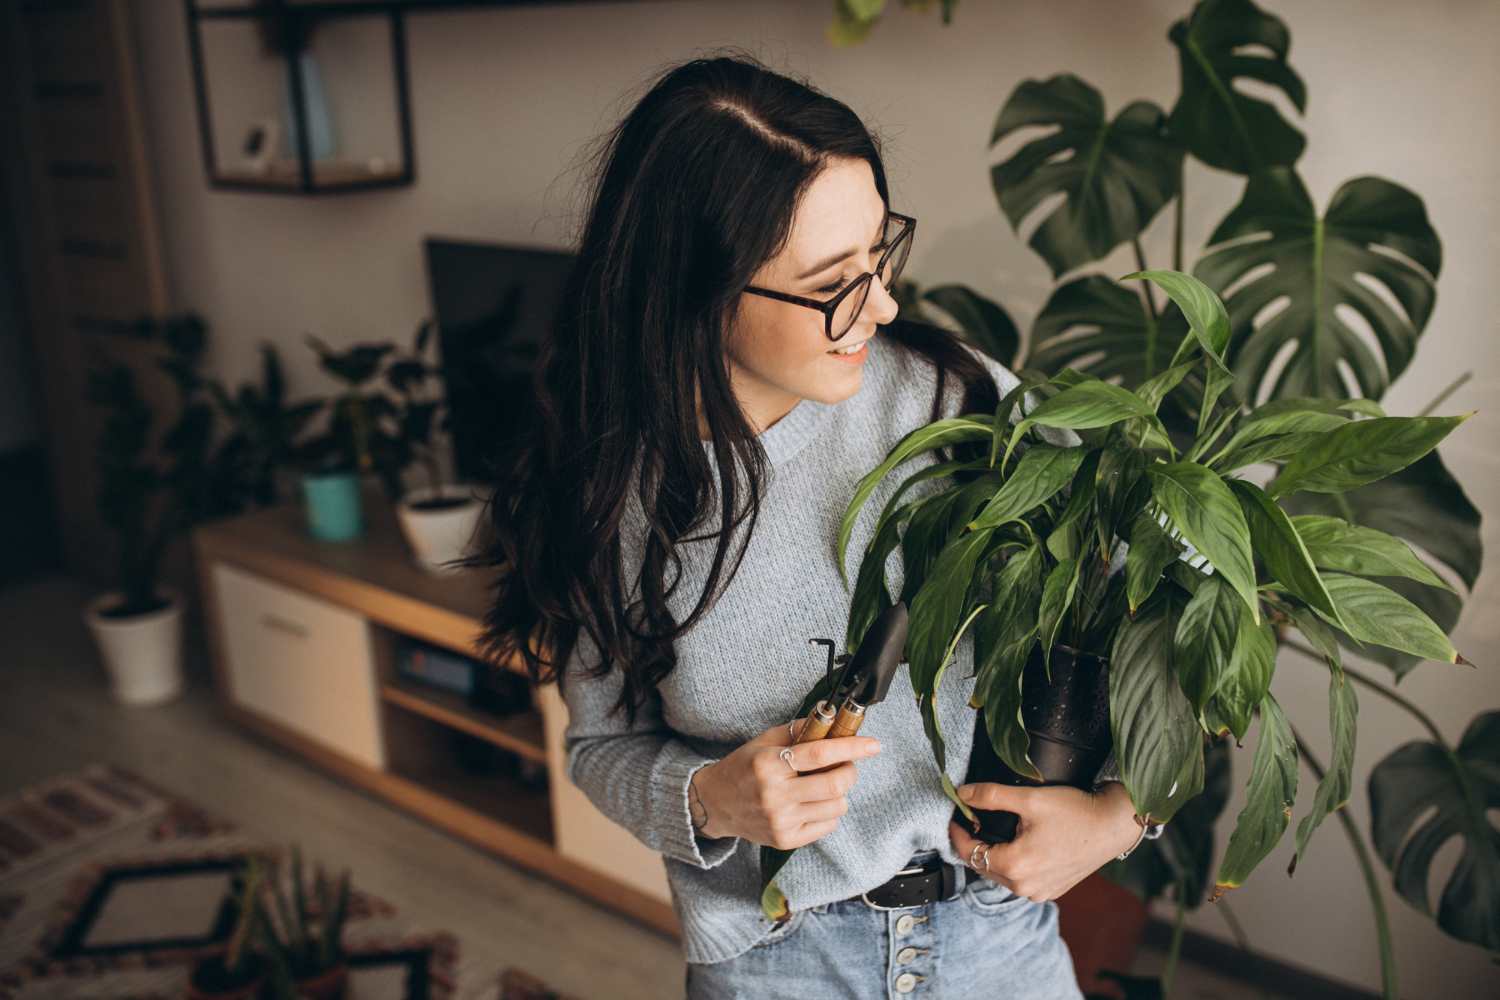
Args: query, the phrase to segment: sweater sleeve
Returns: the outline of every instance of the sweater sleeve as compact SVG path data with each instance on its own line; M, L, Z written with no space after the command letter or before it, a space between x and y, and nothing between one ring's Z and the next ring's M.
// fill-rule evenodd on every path
M568 777L602 813L637 837L642 843L666 856L701 869L713 868L733 854L738 842L734 839L706 840L696 835L688 807L688 790L694 772L715 760L695 752L674 735L663 719L659 702L653 697L640 705L634 725L627 727L622 713L611 713L624 682L616 669L599 678L578 667L576 652L562 688L570 719L566 734Z

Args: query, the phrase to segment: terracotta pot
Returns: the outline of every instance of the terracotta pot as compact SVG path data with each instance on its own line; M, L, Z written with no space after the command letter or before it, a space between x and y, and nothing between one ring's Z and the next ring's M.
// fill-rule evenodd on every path
M347 960L343 960L337 965L314 976L295 980L295 990L298 996L304 1000L342 1000L346 992L349 969Z
M1084 993L1115 997L1120 996L1119 987L1110 980L1098 980L1098 974L1103 971L1128 973L1132 968L1148 917L1148 906L1133 893L1097 873L1086 878L1058 900L1060 934L1071 953L1079 986Z
M269 966L259 955L253 954L249 957L253 972L233 986L223 984L223 953L218 953L200 960L190 967L184 988L184 996L189 1000L246 1000L257 995L266 983L269 975Z

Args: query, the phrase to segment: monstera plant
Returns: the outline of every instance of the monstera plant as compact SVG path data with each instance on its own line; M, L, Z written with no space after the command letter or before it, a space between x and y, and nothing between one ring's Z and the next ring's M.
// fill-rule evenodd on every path
M1155 414L1172 445L1187 453L1198 439L1201 396L1219 390L1232 405L1323 398L1327 415L1362 414L1407 369L1434 309L1443 248L1418 194L1388 179L1363 175L1344 182L1320 211L1296 171L1307 141L1298 124L1261 95L1270 87L1299 113L1306 107L1307 87L1290 62L1291 34L1285 22L1249 0L1201 0L1166 32L1181 83L1170 107L1135 100L1110 117L1103 94L1073 73L1020 83L1000 110L990 141L1005 152L989 174L1000 209L1059 282L1024 338L1001 306L960 285L901 289L902 316L959 326L974 344L1008 365L1059 378L1071 369L1139 393L1173 367L1174 351L1191 327L1179 302L1161 299L1147 282L1118 282L1099 270L1104 258L1127 246L1145 273L1143 235L1152 224L1170 225L1170 262L1223 296L1230 328L1221 356L1233 383L1209 366L1190 372L1160 399ZM1409 698L1356 666L1344 665L1343 676L1410 711L1431 738L1402 746L1375 766L1369 782L1373 843L1402 897L1453 937L1500 952L1500 833L1488 812L1500 805L1500 713L1483 713L1455 744ZM1437 575L1365 574L1421 611L1445 633L1454 627L1483 562L1478 512L1435 450L1385 477L1340 493L1300 490L1275 501L1311 546L1337 527L1377 530L1410 544ZM1228 759L1221 748L1208 755L1205 794L1187 803L1161 841L1151 842L1105 872L1148 898L1175 884L1180 913L1207 895L1213 822L1226 798ZM1276 642L1320 662L1347 652L1385 666L1398 681L1426 656L1360 639L1336 622L1304 613L1301 621L1272 618ZM1189 159L1246 179L1239 199L1212 228L1207 246L1192 256L1184 243L1185 167ZM1335 812L1363 869L1375 917L1385 997L1397 997L1393 951L1379 880L1363 835L1343 810ZM830 39L850 45L869 32L886 3L837 1ZM1284 469L1327 428L1312 421L1265 443L1258 457ZM1434 910L1427 887L1435 855L1456 837L1464 848ZM1314 773L1339 774L1353 742L1339 743L1326 771L1300 740L1296 748ZM1351 553L1364 548L1357 533L1341 545Z

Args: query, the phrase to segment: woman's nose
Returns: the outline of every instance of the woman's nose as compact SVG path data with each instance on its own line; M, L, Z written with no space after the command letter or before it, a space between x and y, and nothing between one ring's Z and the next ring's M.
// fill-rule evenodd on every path
M871 282L871 288L863 309L861 318L882 325L888 324L896 318L899 308L893 297L878 278Z

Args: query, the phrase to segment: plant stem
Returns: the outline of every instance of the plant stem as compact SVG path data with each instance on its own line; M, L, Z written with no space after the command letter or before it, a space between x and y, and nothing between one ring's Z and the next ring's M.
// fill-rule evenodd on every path
M1183 242L1185 179L1185 169L1186 155L1179 164L1178 185L1178 190L1175 201L1174 216L1173 269L1179 271L1183 270Z
M1393 689L1346 664L1343 668L1345 674L1359 683L1406 710L1418 720L1429 732L1435 741L1446 751L1451 752L1451 748L1432 719L1415 704ZM1292 640L1283 639L1282 644L1318 662L1326 665L1326 661L1321 654L1306 646Z
M1146 279L1141 279L1143 297L1151 321L1154 324L1160 319L1151 288L1151 283ZM1132 242L1138 270L1143 271L1148 270L1142 247L1137 236Z
M1382 993L1384 1000L1399 1000L1398 996L1394 950L1380 882L1362 837L1345 807L1335 810L1360 866L1371 905L1380 957L1382 980ZM1294 730L1294 735L1298 752L1321 783L1326 772Z
M1250 961L1262 1000L1270 1000L1270 994L1264 980L1262 969L1257 956L1251 948L1242 926L1225 899L1221 899L1216 905L1216 909L1222 913L1242 951Z
M1179 961L1185 926L1186 904L1186 889L1185 880L1180 878L1176 887L1176 913L1174 921L1173 934L1167 958L1166 965L1160 978L1163 998L1167 997Z
M1465 372L1456 379L1426 406L1417 416L1426 417L1445 401L1458 389L1472 378L1473 373L1471 369Z

